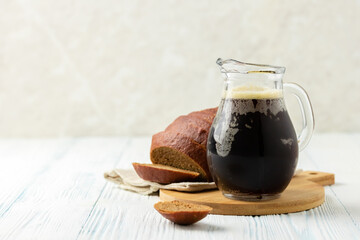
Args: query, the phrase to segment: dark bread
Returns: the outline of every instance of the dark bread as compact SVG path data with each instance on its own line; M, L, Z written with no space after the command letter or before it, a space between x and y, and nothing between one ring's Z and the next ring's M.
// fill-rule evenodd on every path
M194 141L200 144L206 149L206 145L208 134L209 129L211 125L207 121L200 119L191 117L187 115L188 116L182 116L178 117L175 121L168 126L165 131L172 131L181 133L181 134L190 138L193 138Z
M199 118L204 120L210 123L210 125L211 125L216 114L217 110L217 108L209 108L211 109L207 109L200 111L191 112L188 116Z
M179 133L169 132L164 131L156 134L152 137L152 141L150 157L152 163L165 165L186 170L193 171L200 173L200 179L204 181L210 181L211 177L207 163L206 152L204 148L193 140Z
M155 164L159 164L166 165L186 170L194 171L200 174L199 178L204 181L212 181L212 179L207 162L206 151L206 145L207 139L212 122L217 112L217 108L212 108L210 109L206 109L202 111L193 112L185 116L180 116L162 132L153 135L150 153L151 161Z
M171 221L175 223L183 225L187 225L192 224L202 219L208 215L212 208L205 205L193 204L175 200L170 202L159 202L154 205L154 207L162 216Z
M197 172L189 171L176 168L168 166L156 164L148 164L132 163L133 166L138 175L143 179L148 181L155 182L163 184L166 184L178 182L185 182L194 181L200 174Z

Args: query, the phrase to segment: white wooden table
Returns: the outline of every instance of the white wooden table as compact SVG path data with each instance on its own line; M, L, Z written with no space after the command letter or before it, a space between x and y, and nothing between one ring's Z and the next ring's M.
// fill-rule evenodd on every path
M160 216L153 208L153 204L159 200L158 196L144 196L122 190L103 179L103 172L115 168L130 168L133 161L142 162L149 162L150 137L134 138L92 138L28 140L20 139L0 139L0 239L157 239L207 239L334 239L360 239L360 134L326 134L314 136L308 148L300 154L299 167L305 169L332 172L336 174L336 185L326 188L326 202L316 209L298 213L266 216L230 216L210 215L199 223L189 226L175 225Z

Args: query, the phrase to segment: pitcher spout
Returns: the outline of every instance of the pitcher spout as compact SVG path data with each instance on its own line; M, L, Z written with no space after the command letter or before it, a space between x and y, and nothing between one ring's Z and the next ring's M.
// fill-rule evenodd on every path
M222 73L235 73L248 74L257 73L284 74L286 67L268 65L262 64L255 64L242 62L232 59L223 60L222 58L218 58L216 62L220 67Z

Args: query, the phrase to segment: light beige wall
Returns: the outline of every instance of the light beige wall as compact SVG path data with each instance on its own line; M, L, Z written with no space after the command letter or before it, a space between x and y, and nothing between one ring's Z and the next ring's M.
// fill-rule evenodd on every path
M310 1L168 1L126 1L120 0L98 1L80 0L74 1L22 0L14 1L0 0L0 137L41 137L107 135L133 135L150 134L162 129L177 116L191 111L213 106L219 102L222 80L215 62L218 57L231 58L249 62L273 64L287 66L287 71L284 80L297 82L307 89L312 101L315 112L317 131L360 131L360 2L355 0L343 1L328 0ZM297 107L291 98L288 103L294 118L298 120Z

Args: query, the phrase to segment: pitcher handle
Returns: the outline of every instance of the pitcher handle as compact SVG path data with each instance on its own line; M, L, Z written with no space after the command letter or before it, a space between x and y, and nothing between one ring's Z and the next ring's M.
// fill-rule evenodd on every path
M293 83L284 83L283 86L285 91L295 95L300 106L302 117L302 125L303 127L298 137L299 150L301 151L306 147L310 140L314 129L314 124L315 126L313 111L311 103L309 98L306 92L302 87L297 84Z

